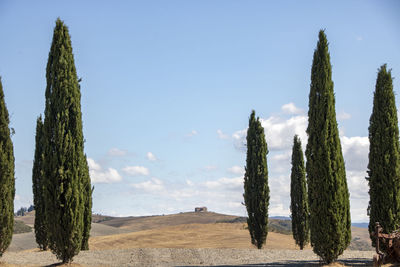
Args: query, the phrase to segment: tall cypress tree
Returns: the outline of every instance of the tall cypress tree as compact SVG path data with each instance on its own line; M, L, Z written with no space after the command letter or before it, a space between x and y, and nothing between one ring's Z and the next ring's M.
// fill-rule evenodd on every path
M10 244L13 232L14 216L15 179L14 174L14 160L13 145L10 134L9 121L9 116L5 101L1 78L0 79L0 257L1 257Z
M35 142L36 140L35 151L32 174L33 199L35 210L35 218L34 225L35 235L36 241L40 249L47 250L48 244L48 237L46 227L45 215L44 194L43 167L43 153L44 149L43 130L43 126L42 117L40 116L37 120Z
M373 103L373 110L370 118L369 135L370 146L369 151L368 177L370 201L368 209L368 213L370 217L369 228L370 233L375 232L375 223L379 222L385 233L389 233L397 229L400 225L400 178L399 135L397 111L395 101L391 72L386 65L380 67L377 77ZM371 237L374 247L376 241ZM385 246L381 246L381 250L385 250Z
M308 124L307 132L308 140L306 151L307 162L306 167L308 187L308 194L310 209L310 225L311 243L314 252L322 258L325 262L329 263L337 259L347 247L351 240L351 225L349 196L344 163L339 136L335 110L335 101L330 60L328 49L328 42L325 33L321 30L319 34L319 40L313 58L309 99Z
M86 156L85 156L81 163L84 170L83 184L84 198L84 221L83 236L82 241L81 250L89 250L89 239L91 227L92 215L92 193L94 189L94 188L91 187L91 182L89 174L89 169Z
M244 181L244 200L248 215L247 221L252 243L260 250L265 243L268 232L268 218L269 194L267 160L268 149L265 138L264 129L261 124L259 118L255 119L255 112L253 109L249 121L249 125L247 133L247 154Z
M81 250L89 250L89 240L91 227L92 217L92 195L94 188L95 187L91 187L91 182L89 174L89 169L86 154L85 156L81 162L83 170L84 168L85 170L83 174L84 174L82 181L83 182L84 200L84 223L83 234L82 239ZM83 79L78 79L78 84L81 80ZM79 85L79 91L81 88L79 83Z
M292 150L292 158L291 162L292 166L291 173L291 203L290 207L292 215L291 217L292 221L292 232L296 243L300 247L301 251L305 245L309 243L310 236L309 231L309 211L306 180L303 152L300 139L296 134L294 137L294 142Z
M43 124L45 144L44 159L45 190L46 224L49 234L49 247L58 258L65 262L70 262L79 252L82 247L83 234L87 228L85 220L85 205L88 201L85 195L89 176L84 151L84 140L82 130L82 119L80 99L81 97L68 28L59 18L55 28L46 71L47 86L46 91L46 101L44 125Z

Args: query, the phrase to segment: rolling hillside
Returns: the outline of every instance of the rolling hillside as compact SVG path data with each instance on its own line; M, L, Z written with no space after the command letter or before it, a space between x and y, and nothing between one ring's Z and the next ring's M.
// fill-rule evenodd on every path
M206 224L215 223L221 221L229 221L239 217L237 216L227 215L210 212L206 212L202 213L198 212L186 212L182 213L169 215L141 216L143 217L111 217L107 220L101 221L100 224L116 227L129 230L133 232L144 230L159 228L168 226L172 226L186 224Z
M187 212L177 214L167 215L136 217L114 217L98 215L94 215L92 226L90 245L91 250L118 249L143 248L252 248L248 231L246 227L246 218L209 212L199 213ZM291 220L270 219L266 249L297 249L291 234ZM364 228L352 227L352 233L353 239L349 249L356 250L372 250L368 234L368 230ZM25 234L16 234L13 239L10 250L15 251L34 249L36 247L33 232ZM15 218L29 225L33 225L34 219L34 213L30 213L26 216Z
M94 237L90 239L90 245L91 249L96 250L112 249L116 248L120 249L141 248L252 248L250 241L250 236L245 224L241 223L204 223L202 224L183 224L163 227L117 235L104 236ZM294 241L291 235L282 234L270 232L268 235L266 249L296 249Z
M247 248L251 247L248 231L245 224L246 218L242 217L220 214L212 212L199 213L193 212L182 213L162 216L128 217L119 218L117 217L110 217L98 223L129 231L129 233L114 236L100 237L95 237L91 239L92 248L97 249L103 249L115 246L123 248L150 247L156 247L163 248L167 247L180 248L186 247L195 248ZM269 231L267 243L267 248L271 248L279 249L283 248L290 249L296 249L291 233L291 220L269 219ZM374 250L371 246L367 228L352 227L352 242L349 248L353 250Z

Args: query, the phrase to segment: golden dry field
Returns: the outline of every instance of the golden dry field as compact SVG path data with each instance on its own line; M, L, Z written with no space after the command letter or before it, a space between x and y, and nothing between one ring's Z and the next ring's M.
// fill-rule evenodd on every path
M250 236L245 224L241 223L212 223L208 224L187 224L163 227L155 229L141 231L123 234L104 236L98 236L90 239L90 247L94 250L114 249L145 248L252 248L250 241ZM287 235L270 232L267 238L266 249L297 249L294 241L291 235Z
M202 213L188 212L178 214L137 217L126 217L122 218L98 215L94 215L93 219L89 251L81 251L74 259L74 263L68 266L184 266L218 265L245 266L253 264L267 264L267 266L285 265L296 266L321 266L318 256L313 253L308 245L302 252L297 248L290 232L290 221L271 219L266 245L261 251L251 245L249 233L246 227L245 218L209 212ZM33 232L14 234L12 244L0 260L0 267L29 266L53 266L59 262L51 252L44 252L37 250ZM353 239L350 248L339 258L340 262L329 265L330 267L353 266L368 266L372 261L373 252L369 244L368 229L353 227L352 231ZM25 216L15 218L25 224L32 225L34 221L34 213L29 213Z
M94 250L115 249L144 248L252 248L250 241L250 237L245 223L223 223L226 222L231 222L238 218L237 216L227 215L210 212L201 213L191 212L186 212L177 214L135 217L111 217L94 215L94 221L98 221L98 223L93 223L92 228L90 242L90 248ZM265 249L286 249L295 250L299 248L296 246L291 234L283 234L269 231ZM358 250L374 250L369 244L370 242L367 228L352 227L352 242L349 249ZM14 235L11 251L17 251L34 249L36 245L34 239L33 233L22 234ZM15 219L23 222L28 225L33 226L34 220L34 212L31 212L26 215ZM278 225L279 220L270 220L274 225Z

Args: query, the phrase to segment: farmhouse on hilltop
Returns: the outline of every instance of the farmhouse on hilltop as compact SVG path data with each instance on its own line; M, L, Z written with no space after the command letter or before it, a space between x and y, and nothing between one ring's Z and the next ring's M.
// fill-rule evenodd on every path
M207 207L195 207L195 212L207 212Z

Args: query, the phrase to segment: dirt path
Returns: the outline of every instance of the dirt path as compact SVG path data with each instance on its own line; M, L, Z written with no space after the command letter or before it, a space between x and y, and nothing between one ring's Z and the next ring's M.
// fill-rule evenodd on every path
M30 249L37 248L37 243L36 245L35 237L33 232L29 232L31 233L14 234L12 238L12 241L9 248L8 247L7 251L12 252L17 252Z
M319 265L319 259L312 251L308 250L304 251L294 250L267 250L245 249L179 249L157 248L135 248L137 249L118 250L84 251L74 258L74 263L78 266L200 266L220 265L247 266L306 266ZM26 251L24 252L6 252L1 259L2 263L28 266L48 266L59 262L54 255L49 252ZM370 266L372 262L373 251L345 251L344 255L339 258L340 262L348 266Z

